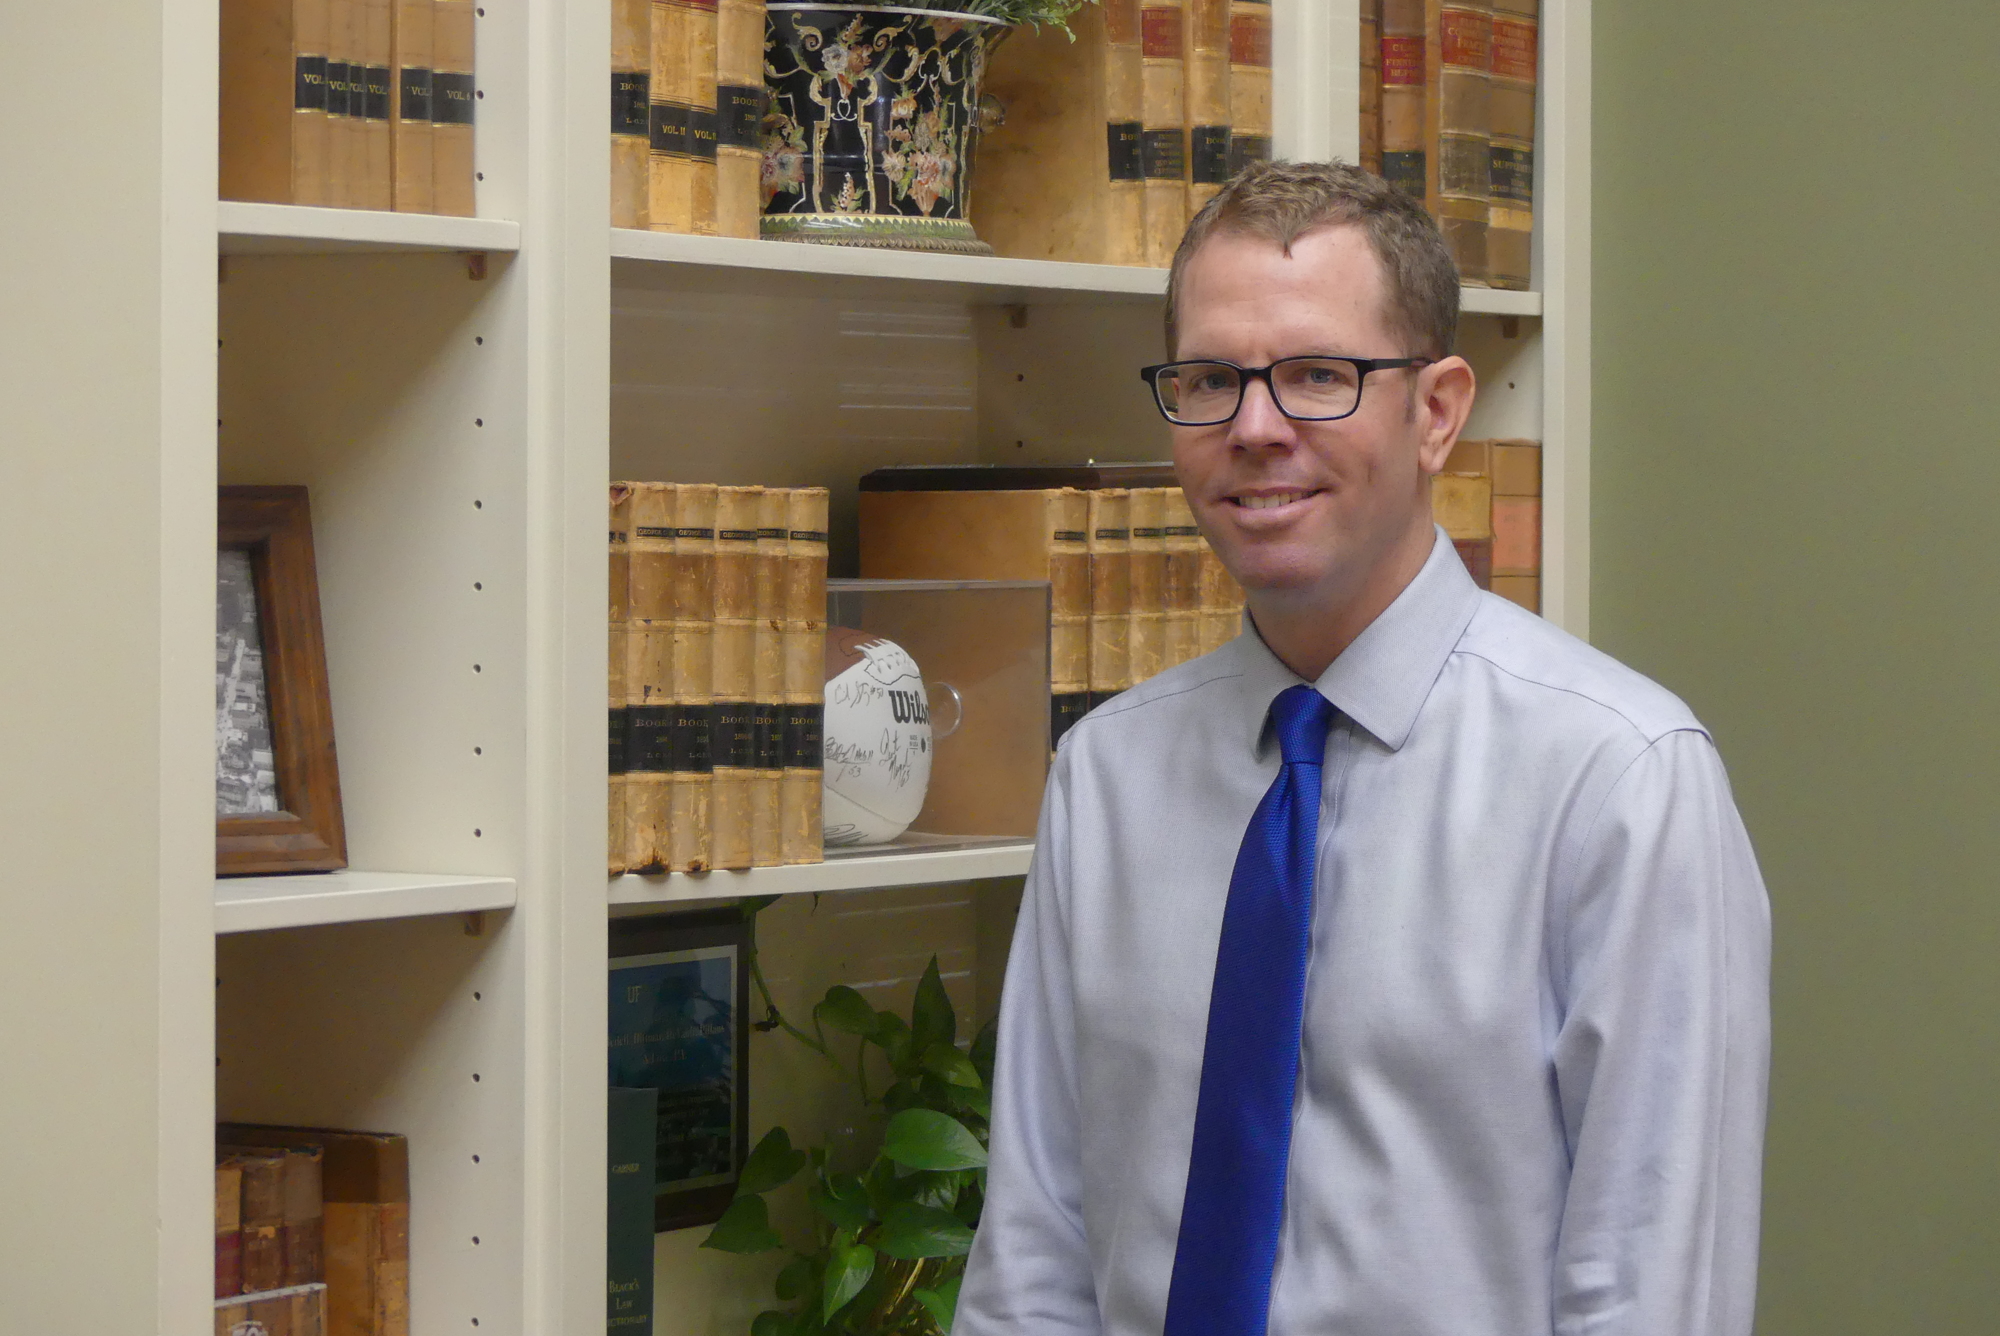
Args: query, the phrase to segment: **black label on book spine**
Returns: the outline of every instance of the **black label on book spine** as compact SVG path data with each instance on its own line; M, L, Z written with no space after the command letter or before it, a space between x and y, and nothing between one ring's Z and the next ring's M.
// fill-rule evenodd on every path
M629 706L625 709L623 763L625 773L664 773L672 768L673 707L666 705Z
M1095 538L1099 541L1127 541L1131 535L1131 531L1123 528L1100 528L1095 531Z
M1087 698L1089 709L1094 709L1116 698L1122 692L1116 691L1106 691L1102 692L1089 692Z
M823 727L823 706L818 703L805 704L788 704L784 706L783 769L822 769L824 760Z
M655 101L651 103L649 109L649 135L651 153L680 157L688 156L688 118L692 109L685 104Z
M711 726L710 749L715 769L731 768L747 770L753 767L755 761L753 704L745 701L717 701L710 706Z
M1517 204L1525 209L1533 205L1533 151L1529 149L1495 144L1491 148L1491 196L1496 203Z
M474 125L475 77L472 73L450 73L434 70L432 79L433 91L433 121L436 125Z
M758 540L783 540L787 538L787 530L780 528L761 528L755 531Z
M1229 126L1223 125L1200 125L1193 127L1191 154L1191 178L1194 183L1215 184L1226 182L1230 176L1229 163L1231 138Z
M1390 185L1419 200L1423 199L1425 176L1425 153L1421 150L1405 151L1385 151L1382 155L1382 175Z
M368 120L388 121L391 113L391 82L392 72L389 67L364 67L362 73L364 93L363 104L363 114Z
M792 541L818 543L826 543L828 539L827 531L799 530L791 530L788 535Z
M677 539L702 540L713 540L716 536L716 531L710 528L678 527L671 530L671 536Z
M1145 129L1141 136L1141 164L1143 176L1150 180L1183 180L1186 173L1186 137L1183 128Z
M712 713L709 704L675 706L670 708L671 728L669 768L678 773L705 773L713 770L712 729Z
M1267 136L1232 134L1229 151L1229 172L1233 175L1252 165L1270 160L1272 151L1271 139Z
M347 116L353 114L350 107L351 67L345 62L330 60L325 65L325 91L327 112L332 116Z
M608 716L608 749L609 775L620 775L626 772L628 741L628 710L625 706L609 707Z
M402 121L416 123L430 122L434 117L433 76L431 69L418 67L403 67L400 71L400 99L399 116Z
M1053 541L1060 542L1082 543L1087 541L1087 533L1081 530L1056 529L1052 534Z
M761 151L765 91L763 87L719 85L717 91L717 135L720 146Z
M1132 538L1149 540L1163 538L1166 532L1163 528L1149 527L1135 527L1130 531Z
M1059 693L1051 696L1051 747L1059 742L1066 733L1089 709L1089 693Z
M324 112L327 108L327 59L323 56L299 55L295 61L295 111Z
M755 702L752 706L752 734L753 768L761 770L781 770L785 763L784 708L779 704L768 702Z
M756 540L758 531L751 529L722 529L715 531L718 541L752 543Z
M1199 529L1194 526L1167 526L1160 531L1167 537L1195 537L1199 535Z
M1112 181L1136 181L1142 179L1140 152L1141 123L1136 121L1107 122L1107 138L1109 162L1108 179Z
M688 131L688 153L697 160L713 161L716 154L718 127L717 110L713 107L694 106L689 108Z
M615 70L611 73L611 134L643 137L650 135L649 73L645 71Z

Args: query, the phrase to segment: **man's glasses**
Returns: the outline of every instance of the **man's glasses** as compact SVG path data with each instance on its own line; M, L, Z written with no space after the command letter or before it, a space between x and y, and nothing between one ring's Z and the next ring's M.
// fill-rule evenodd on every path
M1217 425L1231 420L1240 409L1247 380L1263 379L1279 411L1293 420L1326 421L1342 419L1358 410L1364 378L1373 371L1429 365L1431 358L1368 359L1320 356L1284 358L1265 367L1240 367L1224 361L1184 361L1145 367L1139 374L1152 388L1159 410L1171 424L1191 426Z

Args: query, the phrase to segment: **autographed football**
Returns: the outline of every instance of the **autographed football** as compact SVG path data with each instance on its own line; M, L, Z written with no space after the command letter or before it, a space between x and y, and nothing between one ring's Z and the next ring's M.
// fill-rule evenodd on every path
M826 673L824 719L824 839L829 848L886 843L903 833L922 809L929 781L933 742L926 692L917 663L896 643L852 628L828 627L826 634Z

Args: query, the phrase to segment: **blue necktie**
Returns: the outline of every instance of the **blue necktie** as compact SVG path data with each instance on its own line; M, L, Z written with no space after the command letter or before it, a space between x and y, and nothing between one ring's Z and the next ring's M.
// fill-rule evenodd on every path
M1311 686L1294 685L1276 696L1270 710L1283 761L1279 774L1253 814L1234 867L1224 912L1210 1005L1189 1172L1166 1313L1165 1336L1263 1336L1267 1329L1272 1277L1279 1242L1300 1050L1324 754L1335 708Z

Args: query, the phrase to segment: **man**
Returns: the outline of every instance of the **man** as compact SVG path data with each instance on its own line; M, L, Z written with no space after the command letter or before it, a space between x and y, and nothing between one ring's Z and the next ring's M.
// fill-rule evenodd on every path
M1123 693L1071 730L1052 769L1002 1010L988 1199L960 1301L955 1336L1232 1336L1748 1336L1752 1315L1768 1041L1768 906L1713 743L1679 700L1538 618L1475 587L1429 514L1428 487L1469 416L1475 377L1452 352L1457 275L1421 207L1348 166L1273 164L1239 176L1193 220L1176 258L1168 295L1169 366L1148 370L1173 432L1176 470L1205 535L1247 592L1249 618L1236 642Z

